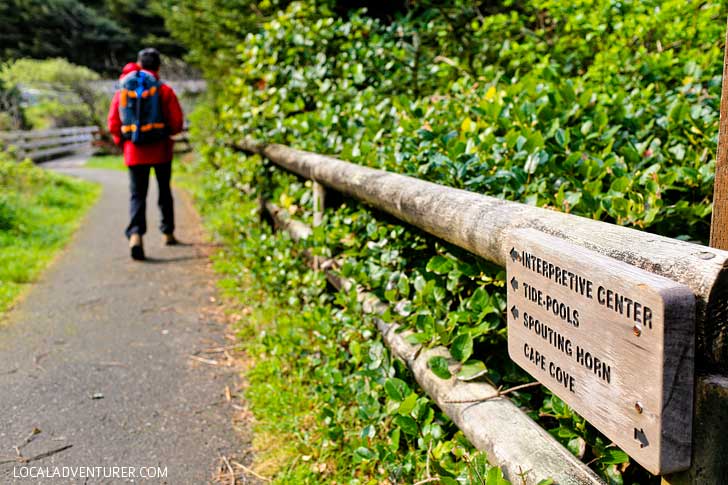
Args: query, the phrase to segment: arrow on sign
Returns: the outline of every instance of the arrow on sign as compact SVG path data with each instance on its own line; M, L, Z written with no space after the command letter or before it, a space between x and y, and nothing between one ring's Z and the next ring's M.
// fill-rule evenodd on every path
M511 312L513 316L513 317L517 319L519 315L519 313L518 309L514 306L511 308Z
M519 257L519 255L518 251L514 248L512 248L510 252L510 255L512 259L514 262L518 261Z
M645 448L649 446L649 442L643 430L644 429L640 429L634 428L634 439L640 443L640 448Z
M517 290L519 286L518 282L514 276L511 280L511 285L514 290Z

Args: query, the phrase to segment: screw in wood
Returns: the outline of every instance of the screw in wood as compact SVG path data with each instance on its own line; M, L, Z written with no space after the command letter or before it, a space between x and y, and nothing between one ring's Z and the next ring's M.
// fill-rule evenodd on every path
M636 411L640 414L643 412L643 407L641 403L639 402L635 402L634 406Z

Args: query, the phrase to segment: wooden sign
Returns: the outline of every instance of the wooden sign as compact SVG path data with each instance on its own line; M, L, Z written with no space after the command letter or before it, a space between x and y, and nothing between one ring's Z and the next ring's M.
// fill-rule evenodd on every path
M511 358L653 474L664 474L686 469L690 466L692 427L695 297L688 288L665 278L531 229L514 230L509 240L510 256L507 263L508 285L508 345Z

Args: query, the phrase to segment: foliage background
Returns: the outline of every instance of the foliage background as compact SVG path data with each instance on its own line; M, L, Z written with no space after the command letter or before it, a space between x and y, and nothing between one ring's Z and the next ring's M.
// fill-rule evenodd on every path
M391 359L351 295L330 296L320 275L307 271L299 251L284 234L273 233L257 219L257 197L272 199L298 218L311 222L311 186L259 159L236 154L228 145L245 134L465 189L703 243L708 237L716 141L726 7L719 1L650 0L645 1L577 0L414 2L365 11L348 2L255 2L240 0L168 0L167 26L186 46L211 83L210 101L195 114L197 137L203 147L198 194L212 227L231 245L218 267L229 276L228 289L242 298L251 317L240 327L255 365L248 394L264 440L282 435L288 451L272 458L261 446L259 463L282 482L401 483L436 477L443 483L475 481L491 470L416 385L406 369ZM506 350L504 273L500 269L348 199L331 208L306 249L318 255L337 258L344 272L398 309L387 317L415 330L422 345L445 345L463 362L463 378L474 374L506 388L532 379L509 361ZM659 483L546 390L514 393L513 399L610 483Z
M161 13L154 1L136 0L5 0L0 3L0 25L4 26L0 32L0 62L27 57L38 59L55 58L66 58L72 63L88 67L97 72L115 77L127 61L133 59L137 51L148 44L156 46L161 52L169 56L179 58L185 53L185 49L171 38L165 28Z
M30 104L18 99L18 107L23 114L23 124L35 129L60 128L64 127L92 125L104 127L109 100L106 96L93 88L91 82L99 80L99 74L85 67L75 65L62 58L42 60L23 58L5 64L0 70L0 82L16 91L24 89L26 93L33 93ZM5 129L19 128L17 126L9 126Z

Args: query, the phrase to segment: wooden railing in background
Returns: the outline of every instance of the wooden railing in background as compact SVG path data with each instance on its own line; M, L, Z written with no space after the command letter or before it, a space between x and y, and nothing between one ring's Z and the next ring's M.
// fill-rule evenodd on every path
M172 136L172 138L175 142L175 153L186 153L192 151L192 145L189 136L189 132L186 126L185 129L181 132L176 135Z
M0 144L15 148L15 155L20 160L28 158L34 161L44 160L90 148L95 137L99 130L96 126L83 126L81 127L74 127L44 130L0 132Z

